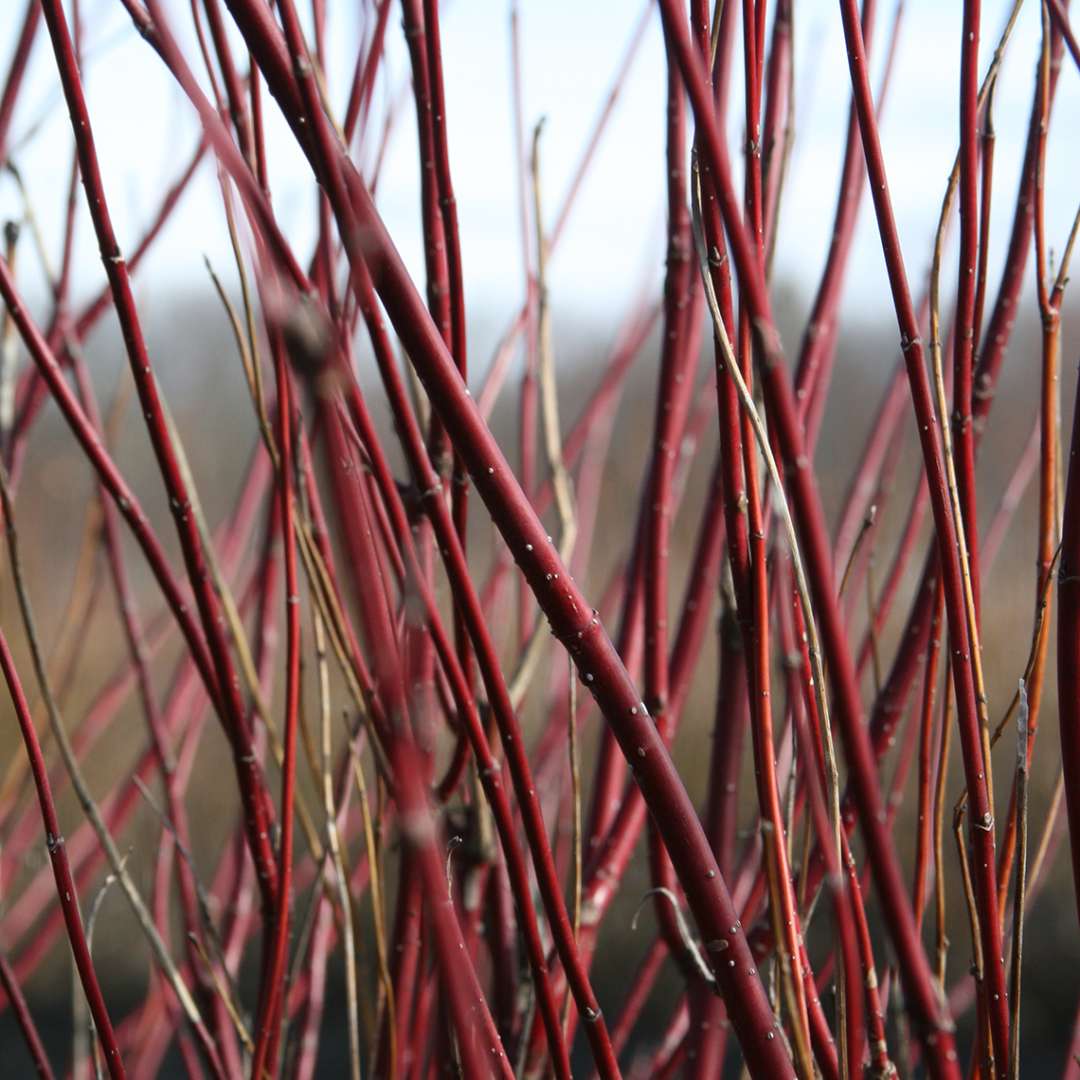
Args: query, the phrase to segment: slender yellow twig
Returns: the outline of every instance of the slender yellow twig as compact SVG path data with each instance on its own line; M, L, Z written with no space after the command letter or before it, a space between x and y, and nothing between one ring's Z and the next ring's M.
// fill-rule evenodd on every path
M1009 991L1010 1015L1010 1044L1009 1080L1018 1080L1020 1071L1020 1018L1024 920L1027 886L1028 811L1028 703L1024 680L1020 680L1018 688L1020 703L1017 719L1016 793L1017 823L1017 849L1013 920L1012 960Z
M347 1005L347 1022L350 1056L350 1073L353 1080L360 1080L360 1044L358 1022L355 934L347 879L342 855L334 801L331 762L331 713L329 675L326 650L326 638L323 621L317 607L313 606L312 613L318 674L322 786L327 844L334 870L334 879L341 907ZM393 1075L396 1061L393 1031L395 1025L391 1021L391 1075Z
M534 128L531 159L531 173L537 253L536 279L538 296L537 319L537 348L541 414L544 450L551 473L553 494L559 521L559 555L564 564L568 564L576 542L577 528L572 484L563 456L551 322L550 300L547 279L547 241L543 222L539 149L544 120ZM547 636L544 632L544 619L538 615L508 688L512 704L517 709L524 699L536 671Z

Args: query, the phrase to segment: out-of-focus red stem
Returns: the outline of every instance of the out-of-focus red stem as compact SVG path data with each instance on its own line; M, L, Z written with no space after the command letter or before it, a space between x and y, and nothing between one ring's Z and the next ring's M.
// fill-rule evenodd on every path
M1060 0L1047 0L1048 9L1058 31L1068 48L1069 52L1078 68L1080 68L1080 47L1072 30L1065 4Z
M53 1074L44 1046L24 996L6 955L0 954L0 982L11 1004L39 1080L52 1080Z
M286 623L286 677L280 823L281 833L278 854L278 891L268 963L264 962L252 1073L257 1078L276 1055L277 1025L275 1018L282 996L289 937L292 885L297 732L300 688L300 602L294 522L292 396L283 340L276 334L272 340L278 406L277 425L279 513L284 544ZM291 4L285 3L282 10L291 10Z
M29 59L40 23L41 7L38 0L28 0L26 11L9 67L3 90L0 94L0 162L7 161L8 137L12 118L23 84Z

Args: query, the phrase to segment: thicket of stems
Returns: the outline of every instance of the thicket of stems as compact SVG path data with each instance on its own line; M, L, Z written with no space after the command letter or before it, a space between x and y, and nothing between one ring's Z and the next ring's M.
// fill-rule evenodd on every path
M98 1050L78 1024L71 1067L153 1076L174 1047L190 1075L315 1077L331 1019L344 1015L350 1076L646 1074L711 1077L736 1060L754 1077L1018 1076L1025 1060L1020 1004L1025 916L1046 880L1063 804L1080 913L1080 407L1061 413L1063 317L1075 233L1047 235L1047 141L1064 56L1080 68L1067 2L1043 0L1030 115L1015 201L995 187L995 86L1021 5L1010 3L993 52L985 4L964 0L953 54L958 140L921 303L900 238L879 126L885 108L905 108L892 63L906 44L900 3L885 35L878 3L837 2L852 90L829 244L797 348L786 354L777 329L774 256L795 238L782 208L799 116L798 3L661 0L644 4L555 213L525 84L529 13L510 4L508 32L522 293L486 370L475 358L469 239L457 214L454 132L476 120L456 113L437 0L367 0L344 88L330 78L326 43L340 13L324 0L120 0L182 98L199 136L129 255L119 245L86 83L88 10L57 0L30 0L18 23L0 97L0 153L24 205L0 259L0 481L10 569L24 618L0 631L0 662L24 749L0 779L0 879L19 881L0 915L0 1008L11 1008L37 1075L54 1075L23 986L65 932ZM561 242L647 35L662 36L665 61L665 241L582 402L561 399L550 284ZM200 170L214 169L234 267L209 269L250 394L250 453L232 506L211 525L164 394L133 280ZM872 206L900 349L833 524L825 515L816 461L850 449L825 418L845 326L843 302L862 202ZM96 482L57 634L40 641L18 558L17 525L35 485L34 425L54 403ZM1017 693L995 722L982 646L996 599L991 570L1028 483L1036 487L1034 614L1015 656ZM18 172L17 119L35 52L46 48L70 125L71 162L58 256L42 246L33 179ZM1004 485L978 470L994 402L1031 262L1040 338L1036 424ZM126 389L105 416L82 349L96 326L114 317L182 566L135 493L116 450ZM120 1019L110 1007L83 922L117 879L158 967L138 1008ZM414 113L423 280L411 276L378 207L378 181L398 110ZM597 992L609 930L639 846L647 850L652 929L633 981L605 1011ZM602 517L618 408L641 361L652 415L637 498ZM275 201L269 111L279 112L309 171L315 243L302 252ZM126 653L87 706L69 709L80 660L112 594ZM138 757L96 801L83 775L133 699L146 725ZM143 802L160 832L145 900L120 845ZM233 815L213 865L194 852L196 802L209 787ZM106 285L79 302L73 241L84 214L94 233ZM672 753L711 730L704 791L690 791ZM1035 737L1055 698L1050 657L1055 644L1061 771ZM992 204L1013 221L998 283L990 281ZM1015 768L995 785L992 746L1018 715ZM205 771L208 718L222 729L232 769ZM515 388L513 445L499 443L488 421ZM15 657L25 634L43 704L28 701ZM85 819L63 834L56 800L70 783ZM694 538L683 595L672 549L682 528ZM913 859L894 830L905 796L916 818ZM965 940L946 941L947 895L964 904ZM918 465L906 512L890 506L908 457ZM409 86L395 86L388 51L399 24ZM27 264L44 268L48 302L26 301ZM1049 769L1055 792L1045 822L1029 810ZM44 833L50 867L15 876ZM669 958L678 983L671 1001L652 994ZM333 958L345 964L343 1001L333 1001ZM739 170L729 136L735 119L744 136ZM744 756L752 763L753 790L740 791ZM957 850L943 840L949 806ZM380 390L359 377L371 360Z

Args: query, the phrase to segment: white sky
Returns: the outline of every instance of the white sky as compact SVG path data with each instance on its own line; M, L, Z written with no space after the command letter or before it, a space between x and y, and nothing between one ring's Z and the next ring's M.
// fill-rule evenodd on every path
M552 291L557 313L613 318L635 294L645 269L659 278L662 255L664 62L658 18L654 11L637 63L552 266ZM454 0L442 23L453 175L459 204L469 305L502 321L522 294L509 84L509 0ZM84 0L90 108L121 243L130 246L194 146L195 133L186 105L157 58L134 32L117 0ZM909 0L883 133L892 190L914 288L920 285L957 135L957 77L961 4ZM552 216L643 6L638 0L521 0L527 125L544 115L543 170L547 211ZM796 140L782 213L776 275L811 290L824 257L843 145L849 94L837 4L831 0L802 0L796 6ZM29 181L46 236L56 252L70 156L67 126L46 34L42 27L13 134L15 144L39 123L38 135L13 155ZM1012 209L1039 44L1039 4L1030 2L1020 16L996 99L995 220L991 251L1000 257ZM208 289L203 254L226 272L231 262L212 178L205 169L139 280L145 301L166 289ZM1050 242L1060 249L1076 207L1080 172L1080 78L1066 55L1051 138L1047 182ZM379 190L380 206L403 253L421 280L415 139L408 100L393 138ZM311 232L310 178L280 123L269 128L275 202L299 253L306 258ZM889 302L871 213L865 205L846 304L851 313ZM343 102L355 49L356 16L344 14L334 19L330 77L336 101ZM79 281L84 293L102 282L93 239L83 213L79 233ZM397 9L388 29L392 94L407 71ZM984 69L1009 4L986 3L982 51ZM0 53L6 68L23 8L22 0L2 0L10 14L0 32ZM19 203L10 180L0 180L0 217L18 216ZM168 0L180 31L191 27L187 0ZM885 0L876 40L883 43L891 25L894 4ZM360 5L352 0L329 7L354 12ZM731 122L733 148L741 125Z

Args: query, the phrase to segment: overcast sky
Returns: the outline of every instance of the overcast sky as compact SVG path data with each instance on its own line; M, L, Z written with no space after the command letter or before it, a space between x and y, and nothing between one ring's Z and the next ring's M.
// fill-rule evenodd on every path
M658 17L652 11L640 54L551 270L556 312L613 317L634 294L646 271L658 281L662 257L664 61ZM454 0L446 9L442 24L453 175L459 203L468 296L479 311L509 312L522 293L510 92L509 0ZM163 190L181 169L197 138L184 101L150 48L132 31L118 0L84 0L90 109L121 242L133 244ZM957 63L960 45L960 3L908 0L882 136L909 270L920 281L957 137ZM553 214L644 5L637 0L521 0L526 123L544 116L543 177L548 212ZM796 141L783 205L776 274L811 290L824 257L844 139L849 87L837 6L833 0L801 0L796 6ZM51 52L42 29L14 127L15 159L32 184L37 212L55 251L71 150ZM1039 5L1030 1L1021 14L996 98L995 223L992 251L1000 256L1012 209L1039 45ZM166 289L208 289L203 254L227 271L230 262L212 177L205 170L140 278L140 295L146 299ZM1047 189L1050 243L1060 249L1080 195L1079 79L1066 57L1050 144ZM416 152L410 101L406 101L393 135L378 192L380 208L410 265L421 275ZM269 128L275 202L299 252L307 253L311 233L310 180L286 133L277 123ZM888 296L872 216L865 206L847 301L849 312L882 302ZM330 81L337 102L344 101L358 29L357 0L334 2ZM379 107L400 92L407 69L397 11L388 30L390 64ZM103 280L84 213L79 231L80 277L84 293ZM984 4L983 70L1001 29L1008 3ZM10 180L0 181L0 216L18 216L20 207ZM11 15L0 30L0 56L10 56L19 19ZM191 26L188 0L169 0L178 30ZM879 21L878 42L890 31L895 4L885 0ZM729 131L736 146L741 127L733 118ZM23 4L5 0L4 9L21 12Z

